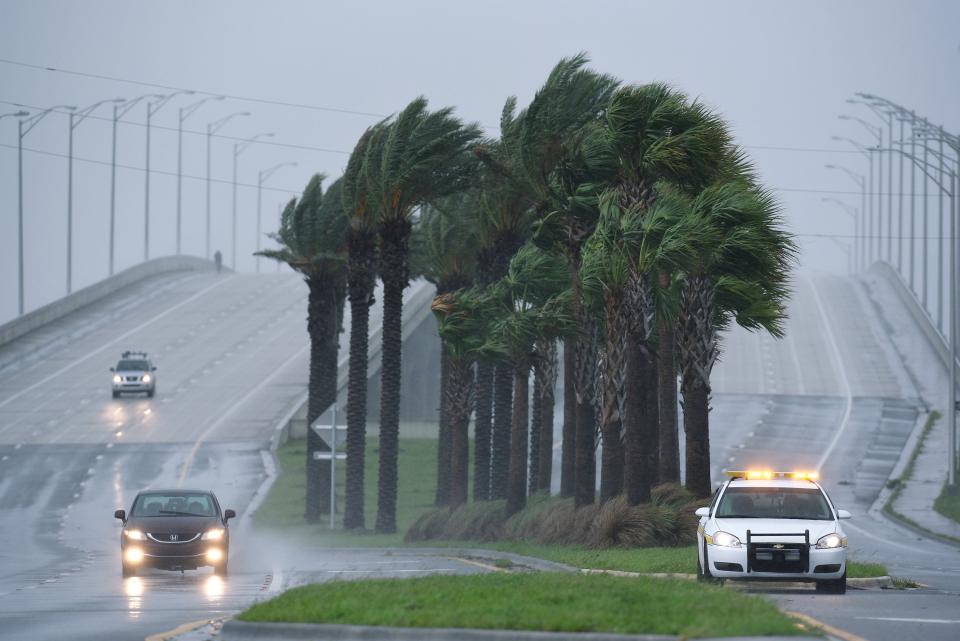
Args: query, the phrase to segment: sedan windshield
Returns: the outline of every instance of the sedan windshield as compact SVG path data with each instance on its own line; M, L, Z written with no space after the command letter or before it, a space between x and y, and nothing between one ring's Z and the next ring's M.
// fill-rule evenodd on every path
M716 511L715 518L759 518L782 519L833 520L832 512L826 499L821 490L814 488L774 487L730 487L724 492Z
M217 515L211 495L194 493L168 493L166 494L146 494L138 497L132 509L132 516L139 517L162 516L200 516L209 517Z
M123 359L125 360L120 360L116 368L117 371L145 371L149 370L148 362L144 360L139 360Z

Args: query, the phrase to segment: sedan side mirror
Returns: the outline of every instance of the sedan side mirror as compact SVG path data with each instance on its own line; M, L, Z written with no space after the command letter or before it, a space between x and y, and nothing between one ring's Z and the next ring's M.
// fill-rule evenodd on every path
M126 514L125 510L121 509L114 511L114 518L118 519L124 522L125 523L127 519L126 518Z
M236 518L236 513L234 510L230 509L226 509L224 513L224 520L225 522L232 518Z
M709 507L700 507L695 512L696 517L708 517L710 512Z
M837 515L839 519L850 519L852 518L852 514L848 511L840 509L837 510Z

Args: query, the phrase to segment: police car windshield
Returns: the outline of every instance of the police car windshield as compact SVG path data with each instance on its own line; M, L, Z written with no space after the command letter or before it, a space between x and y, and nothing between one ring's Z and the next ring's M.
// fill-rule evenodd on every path
M721 499L716 511L716 518L758 518L781 519L826 520L834 519L828 503L822 492L816 488L772 487L728 487Z
M145 371L149 369L148 362L145 360L121 359L116 368L119 371Z

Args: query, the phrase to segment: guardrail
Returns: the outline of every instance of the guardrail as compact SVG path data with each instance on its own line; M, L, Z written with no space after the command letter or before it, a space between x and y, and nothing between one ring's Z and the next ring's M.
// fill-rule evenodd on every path
M141 263L25 314L0 326L0 346L10 342L48 323L54 321L138 281L157 274L181 271L212 271L216 267L211 261L191 256L171 256L158 258Z

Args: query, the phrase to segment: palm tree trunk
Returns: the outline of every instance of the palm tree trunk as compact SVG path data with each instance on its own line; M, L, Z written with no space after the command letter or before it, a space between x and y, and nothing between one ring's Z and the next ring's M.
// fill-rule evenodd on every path
M651 488L660 483L659 468L660 451L659 434L659 366L656 352L651 349L649 355L649 369L647 373L647 382L643 387L646 397L647 415L649 419L648 429L645 433L646 441L644 447L648 462L648 482Z
M310 350L307 420L309 426L335 402L336 396L338 333L338 305L336 289L328 279L308 278L308 331L311 343ZM304 517L307 522L317 522L325 511L329 511L330 462L313 460L314 451L329 451L329 446L308 426L307 435L306 470L306 496Z
M534 366L534 381L530 404L529 447L530 453L528 475L528 494L537 491L538 487L540 459L540 441L542 434L542 412L543 408L540 400L544 383L542 369L538 366Z
M624 473L624 453L622 441L622 415L625 396L628 320L623 304L623 297L619 294L608 293L605 302L606 331L603 350L601 423L600 428L603 447L601 461L601 484L600 493L601 501L607 501L619 495L623 491Z
M346 495L344 517L345 529L365 528L364 488L369 326L369 309L371 304L375 277L375 239L372 233L351 234L349 241L348 290L351 312L350 347L348 378L347 425Z
M557 376L557 342L553 338L546 342L540 364L542 383L539 397L534 400L541 406L541 431L538 454L539 458L538 473L535 489L550 492L552 479L554 430L554 417L555 387Z
M473 500L490 500L490 471L493 385L494 366L487 362L479 362L477 366L475 400L475 426L474 485Z
M627 393L625 398L624 421L626 465L624 476L625 489L629 504L634 505L650 501L652 470L657 464L655 453L650 444L657 439L657 428L656 417L650 413L647 390L652 384L655 388L655 380L651 366L652 354L645 345L632 336L628 348L627 373Z
M658 333L658 349L659 365L658 370L659 426L660 455L659 460L659 479L661 483L680 483L677 414L677 378L674 354L675 350L674 327L672 320L664 320L660 325Z
M574 278L573 303L578 335L576 345L577 349L575 357L576 375L575 381L577 406L575 470L575 505L580 506L591 504L595 501L596 472L595 450L596 438L596 409L594 404L595 392L597 340L593 322L583 305L582 290L579 278Z
M454 507L466 503L468 495L469 445L468 429L470 412L470 390L473 380L473 369L471 365L457 359L450 358L449 375L444 403L449 408L448 419L450 428L449 469L450 474L449 495L449 506Z
M527 487L528 437L529 421L528 413L529 399L529 367L521 367L516 369L514 376L512 418L510 445L509 474L509 482L506 511L508 515L516 514L526 506Z
M576 341L575 337L564 338L563 351L563 370L564 380L563 384L564 394L561 454L561 476L560 493L562 497L573 497L575 490L575 458L576 412L577 406L575 388L575 363Z
M451 478L451 446L452 440L450 423L449 404L447 400L447 388L449 384L450 372L450 358L446 341L441 341L440 376L440 395L437 466L437 487L435 499L435 506L440 507L450 504Z
M504 363L498 363L495 368L494 375L494 409L491 456L491 498L495 500L507 498L509 470L513 398L513 389L514 367Z
M409 283L408 271L409 241L411 225L408 219L389 221L381 226L380 234L381 246L381 275L384 285L382 344L379 475L378 480L378 507L376 521L376 531L382 533L392 533L396 531L396 506L398 486L399 422L401 367L403 291Z
M714 290L712 282L706 276L695 274L688 276L681 297L676 340L680 358L681 386L684 410L684 428L686 439L686 486L696 497L708 497L711 493L711 482L709 428L710 377L717 353L717 337L713 322L714 316Z

